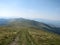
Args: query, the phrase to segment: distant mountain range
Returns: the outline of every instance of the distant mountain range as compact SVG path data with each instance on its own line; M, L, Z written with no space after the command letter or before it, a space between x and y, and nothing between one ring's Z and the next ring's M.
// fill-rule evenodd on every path
M9 20L7 19L0 19L0 25L3 26L1 25L6 25L7 24Z
M32 19L40 22L43 22L47 24L57 26L55 27L60 27L60 21L53 20L43 19L37 18Z
M17 27L25 27L38 29L51 32L55 33L60 34L60 28L58 27L57 27L50 25L43 23L45 22L40 22L32 20L21 18L15 18L13 19L0 19L0 26L4 26Z

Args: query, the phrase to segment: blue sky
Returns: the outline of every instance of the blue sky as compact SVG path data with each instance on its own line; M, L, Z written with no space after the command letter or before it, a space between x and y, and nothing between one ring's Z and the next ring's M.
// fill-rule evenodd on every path
M60 0L0 0L0 18L17 18L18 17L19 18L20 17L33 19L34 18L38 18L52 20L56 20L60 21Z

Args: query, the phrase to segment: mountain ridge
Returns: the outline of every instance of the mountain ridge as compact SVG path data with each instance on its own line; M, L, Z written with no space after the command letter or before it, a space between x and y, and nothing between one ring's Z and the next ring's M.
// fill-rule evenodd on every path
M5 25L9 26L12 27L10 26L15 27L19 27L17 26L22 27L27 27L39 29L46 31L52 32L55 33L60 34L60 28L53 27L49 25L42 22L37 22L39 21L32 20L21 18L16 18L12 19L0 19L0 25L1 23L0 27L2 24ZM4 23L2 23L3 21Z
M50 25L54 25L56 27L60 27L60 21L58 20L54 20L44 19L38 18L34 18L32 19L40 22L43 22Z

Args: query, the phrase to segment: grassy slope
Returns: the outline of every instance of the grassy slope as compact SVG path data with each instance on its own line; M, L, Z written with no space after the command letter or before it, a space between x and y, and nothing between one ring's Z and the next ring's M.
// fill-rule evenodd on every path
M56 34L51 33L43 31L44 30L39 30L31 28L20 28L6 27L0 27L0 45L15 45L16 44L17 45L60 45L60 36ZM19 37L18 41L16 38L16 37ZM17 41L15 41L16 39ZM14 44L12 43L16 43ZM20 36L18 36L18 35L19 35Z

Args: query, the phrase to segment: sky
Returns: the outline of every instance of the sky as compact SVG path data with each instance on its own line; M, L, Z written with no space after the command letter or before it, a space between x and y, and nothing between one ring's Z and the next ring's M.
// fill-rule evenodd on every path
M29 19L38 18L51 20L55 20L60 21L60 0L0 0L0 18L20 18L18 17L27 18L31 18Z

